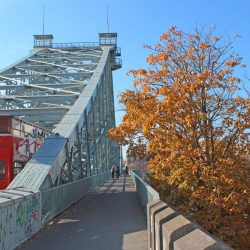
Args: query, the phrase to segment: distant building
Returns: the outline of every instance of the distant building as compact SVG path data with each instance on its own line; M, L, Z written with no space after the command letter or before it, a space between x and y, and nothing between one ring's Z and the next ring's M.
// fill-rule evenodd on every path
M125 165L126 165L131 169L136 169L145 168L147 167L147 163L146 160L142 160L137 156L130 156L127 154L124 163L125 161Z

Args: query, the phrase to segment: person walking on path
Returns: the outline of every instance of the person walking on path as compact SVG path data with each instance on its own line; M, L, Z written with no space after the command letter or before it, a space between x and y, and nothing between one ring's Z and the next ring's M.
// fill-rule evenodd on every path
M126 166L125 169L125 175L128 176L128 166Z
M114 180L116 171L116 166L114 165L112 165L111 170L112 179Z
M119 179L120 173L120 171L119 166L116 166L116 178Z

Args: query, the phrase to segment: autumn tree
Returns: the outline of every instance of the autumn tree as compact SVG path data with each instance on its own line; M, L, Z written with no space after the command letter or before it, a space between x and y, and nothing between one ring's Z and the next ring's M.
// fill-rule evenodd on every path
M127 90L121 94L120 103L123 104L126 112L120 125L110 130L110 135L113 139L129 146L129 151L134 151L142 157L147 157L149 170L156 187L160 192L162 198L196 220L210 231L214 233L233 246L244 248L250 241L247 220L249 224L249 169L246 164L249 159L249 99L244 97L241 91L241 80L236 73L241 64L241 58L233 51L232 40L226 41L223 36L216 36L215 28L208 29L197 29L192 33L188 34L172 26L167 32L160 37L159 43L155 46L146 46L150 51L147 61L150 66L146 69L141 69L128 71L134 78L134 90Z

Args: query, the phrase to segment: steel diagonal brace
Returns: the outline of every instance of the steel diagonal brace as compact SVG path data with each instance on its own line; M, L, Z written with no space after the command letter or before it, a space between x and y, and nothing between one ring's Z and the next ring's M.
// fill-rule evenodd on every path
M87 70L83 68L88 67L94 66L98 65L96 63L86 64L81 63L75 64L69 64L68 62L74 61L75 62L79 62L78 57L77 60L67 59L61 59L56 61L63 61L59 63L63 63L61 64L62 65L58 64L59 66L58 67L62 66L69 67L73 67L73 68ZM35 67L39 68L44 67L48 67L48 65L43 63L44 64L22 64L18 66L21 66L23 68L27 69L27 70L32 68ZM55 60L43 60L43 58L39 58L39 62L41 59L41 62L54 61ZM53 64L52 62L50 63ZM91 71L93 70L88 70Z
M79 71L81 70L82 71L85 73L93 73L93 71L79 68L74 67L70 66L63 65L52 63L41 61L32 59L28 59L28 61L39 63L52 66L54 67L58 67L68 69L73 69Z
M87 85L84 83L64 83L62 84L35 84L36 86L47 87L54 87L66 89L67 88L72 88L85 86L84 87ZM15 89L22 89L26 87L25 85L0 85L0 90Z
M24 83L20 80L14 78L10 78L3 76L0 75L0 78L2 78L7 80L16 82L20 84L21 85L28 87L40 89L55 91L60 92L79 95L81 94L78 92L69 91L61 89L48 87L39 86L32 84L28 84Z
M64 99L71 98L75 98L79 95L73 94L75 95L31 95L33 96L26 95L22 96L21 94L20 96L14 95L10 95L4 96L6 95L0 95L1 98L8 99L12 99L19 98L23 100L26 99L51 99L49 98L56 99Z
M57 80L62 81L60 80L65 80L67 81L68 79L64 77L60 76L55 76L55 74L60 75L60 74L65 75L78 74L76 73L80 74L84 74L82 72L72 73L65 72L63 73L53 73L51 74L43 72L32 70L30 71L32 71L38 75L41 76L46 76L57 79ZM27 71L28 70L20 67L15 67L15 68L23 71ZM27 77L29 77L33 76L32 77L36 76L35 74L31 74ZM74 82L79 83L77 82L82 83L82 82L77 80L73 80ZM11 74L14 76L21 76L19 75L15 75ZM1 75L0 77L2 77Z
M49 50L54 51L61 52L62 53L76 55L81 55L79 56L85 55L93 57L97 57L100 58L101 56L101 54L99 55L90 54L86 53L82 52L84 53L81 53L77 52L79 53L73 52L62 50L49 48Z
M64 107L49 107L45 108L33 108L17 109L13 109L9 110L5 109L0 109L0 114L2 114L19 115L37 116L42 115L55 114L57 115L62 114L64 115L66 110L68 110L68 108Z
M23 99L19 97L15 96L9 96L11 95L6 96L0 95L0 99L10 100L19 101L25 103L33 103L37 101L37 100L41 98L38 96L36 96L35 100L30 100L27 98ZM71 106L67 105L59 104L61 105L56 104L43 102L42 104L45 105L53 107L61 107L59 108L63 107L67 109L70 109Z
M79 58L80 60L84 60L86 58L84 57L57 57L56 60L59 61L64 60L76 62L79 62ZM53 57L49 57L45 58L37 58L35 59L47 61L50 60L55 60L55 58ZM87 66L92 65L97 66L98 64L99 63L92 62L88 64L82 64L83 66Z

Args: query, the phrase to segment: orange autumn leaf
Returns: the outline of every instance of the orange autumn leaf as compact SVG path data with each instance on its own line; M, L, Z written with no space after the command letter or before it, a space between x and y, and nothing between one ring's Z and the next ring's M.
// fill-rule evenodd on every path
M239 72L235 73L242 61L231 49L231 41L226 42L214 34L215 30L202 31L196 30L189 34L177 29L177 27L172 27L160 37L159 43L155 46L146 46L150 51L147 61L149 68L130 71L134 78L135 90L128 90L122 93L120 102L124 107L125 113L122 123L116 128L110 130L111 138L127 145L129 152L147 159L148 169L152 175L151 183L160 193L162 199L171 204L193 218L210 231L237 249L246 249L250 247L246 240L250 232L249 218L250 188L249 150L250 104L249 98L236 95L241 88ZM225 57L231 59L225 61Z

